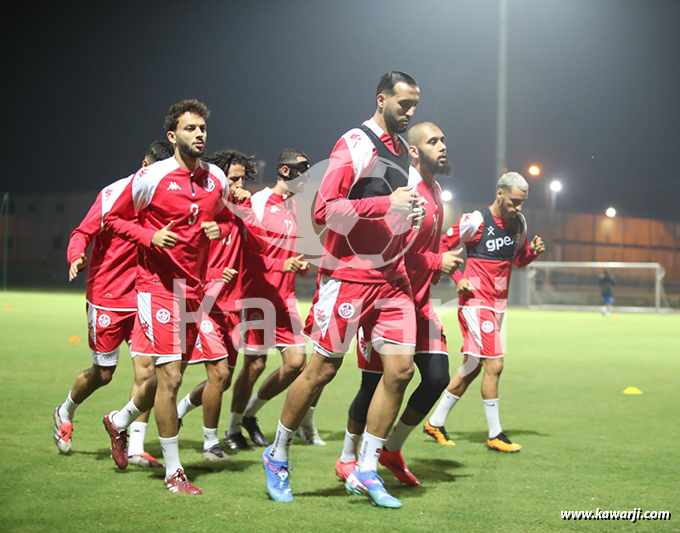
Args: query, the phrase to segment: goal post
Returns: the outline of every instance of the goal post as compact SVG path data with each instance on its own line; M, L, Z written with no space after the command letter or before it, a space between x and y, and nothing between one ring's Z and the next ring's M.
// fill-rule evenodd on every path
M664 268L660 263L632 262L587 262L537 261L527 266L528 282L526 286L526 300L530 308L544 308L587 310L597 309L602 305L601 301L600 278L605 270L609 272L615 283L613 288L614 306L621 311L660 312L670 309L664 290L663 281L665 274Z

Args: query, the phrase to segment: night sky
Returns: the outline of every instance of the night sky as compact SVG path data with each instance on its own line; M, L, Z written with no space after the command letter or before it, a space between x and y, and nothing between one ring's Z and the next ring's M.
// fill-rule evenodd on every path
M498 50L498 2L494 0L432 1L307 1L204 2L26 3L14 8L15 18L5 17L3 32L8 124L4 146L12 149L5 159L1 191L93 191L136 170L150 141L164 138L163 120L169 105L183 98L198 98L210 106L208 152L229 147L256 154L270 163L283 147L303 149L315 161L327 158L338 136L373 114L378 77L389 69L406 70L420 83L421 99L414 121L433 120L445 132L455 178L447 185L461 201L489 202L494 192ZM558 210L602 212L613 204L621 215L680 220L676 198L680 192L677 161L680 148L680 2L676 0L509 0L508 43L508 168L525 174L529 163L538 162L545 171L532 188L527 206L543 207L545 181L559 177L565 185L557 200Z

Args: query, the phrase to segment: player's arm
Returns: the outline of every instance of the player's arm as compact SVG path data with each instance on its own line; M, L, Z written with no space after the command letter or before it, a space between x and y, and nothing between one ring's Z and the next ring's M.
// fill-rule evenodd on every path
M454 281L457 285L463 278L463 272L460 270L463 260L460 256L462 253L462 245L472 245L476 243L481 239L483 228L483 219L480 212L476 211L470 214L465 214L453 225L449 229L442 237L440 241L440 249L443 265L442 274L451 275ZM447 266L451 265L451 270L447 273L443 271L445 261L449 262Z
M349 200L347 196L355 180L355 176L361 176L371 163L371 161L354 161L344 137L337 142L329 159L329 165L320 186L314 209L314 221L320 225L326 225L331 229L341 229L342 224L352 224L356 218L383 218L393 206L389 196L382 196Z
M526 219L520 214L523 229L520 238L520 245L515 255L513 263L519 267L523 267L529 264L545 251L546 247L541 237L536 235L530 242L527 237L527 230Z
M78 273L86 268L87 262L86 250L90 243L101 230L102 224L102 204L101 193L99 193L95 201L86 215L77 228L74 229L70 237L67 250L67 258L69 265L69 282L77 277Z
M177 234L171 231L174 221L157 231L150 228L143 228L138 221L138 213L150 203L153 192L153 186L143 169L135 176L120 195L104 218L104 227L116 235L128 241L148 247L155 246L161 248L171 248L177 243Z

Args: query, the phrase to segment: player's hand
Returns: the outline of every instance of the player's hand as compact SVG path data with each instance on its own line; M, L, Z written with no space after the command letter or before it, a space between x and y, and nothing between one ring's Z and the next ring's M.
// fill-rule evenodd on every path
M216 221L210 221L208 222L202 222L201 227L204 231L207 237L211 240L217 240L221 238L221 231Z
M223 270L222 276L222 280L226 283L230 282L237 276L238 272L237 270L227 267Z
M420 229L423 221L426 215L425 201L422 197L418 196L412 203L412 213L406 217L411 221L412 227L415 229Z
M291 257L285 260L282 272L285 273L295 273L302 268L306 263L306 267L308 270L309 264L304 260L304 256L305 255L301 254L296 257Z
M461 247L454 251L447 251L442 254L442 261L441 274L445 275L449 275L456 271L463 264L464 260L459 256L462 252L463 248Z
M394 212L411 214L414 207L414 203L419 200L419 195L413 191L413 187L404 186L396 189L389 197L391 204L390 210Z
M474 289L473 285L469 280L464 278L459 281L456 288L458 294L462 294L464 295L471 294Z
M178 236L176 233L170 231L175 221L171 221L168 225L161 229L155 232L152 238L152 245L153 245L159 248L168 249L173 247L177 244Z
M69 282L76 278L78 273L86 268L87 262L87 258L85 254L81 254L81 256L70 264L69 271Z
M437 285L440 281L442 277L442 275L441 271L439 271L434 274L431 280L431 282L433 285Z
M530 246L530 250L532 254L537 256L545 252L546 247L541 237L536 235L531 242Z
M302 261L302 263L300 267L296 273L302 277L306 276L309 272L310 264L306 261Z
M242 188L238 188L237 190L232 193L233 200L234 198L235 203L239 204L244 202L247 199L251 197L251 193L247 190Z

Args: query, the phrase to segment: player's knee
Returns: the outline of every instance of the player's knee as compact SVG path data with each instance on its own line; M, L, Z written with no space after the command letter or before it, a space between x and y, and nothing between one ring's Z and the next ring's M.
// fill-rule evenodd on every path
M96 381L99 386L106 386L112 381L113 377L116 367L107 367L95 366L94 369L93 375Z
M212 383L216 385L221 389L223 389L225 383L230 375L229 369L225 366L219 365L213 365L209 373L208 378Z
M152 363L148 365L144 365L136 366L134 370L135 376L135 382L139 385L143 384L147 380L152 377L155 373L155 368Z
M232 369L229 369L229 371L226 378L223 383L223 387L222 388L223 392L229 389L232 383L233 373Z
M178 368L174 369L164 369L162 374L162 378L159 374L158 387L163 388L168 391L176 391L180 388L182 381L182 371Z
M284 363L284 372L288 375L294 375L296 378L302 372L306 363L304 354L291 354L291 356L286 358L286 360Z
M266 356L260 356L256 357L247 357L246 361L248 368L251 373L259 376L266 368Z
M386 383L391 382L399 386L407 386L413 377L415 369L415 365L412 363L409 365L407 364L392 368L387 372L387 368L384 374L386 381Z
M493 359L490 359L486 361L485 368L485 372L488 372L490 375L498 377L502 373L504 365L503 362L503 358L497 358Z

